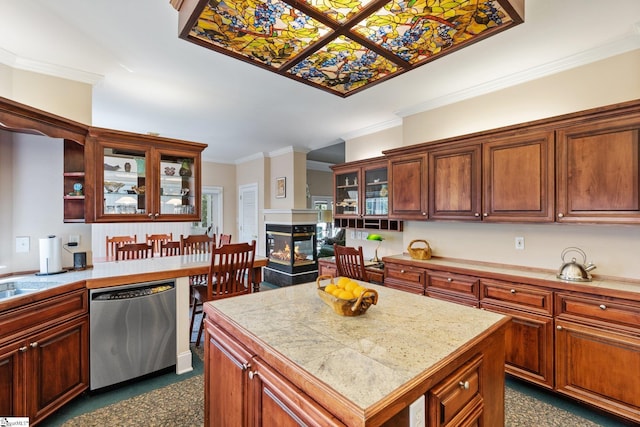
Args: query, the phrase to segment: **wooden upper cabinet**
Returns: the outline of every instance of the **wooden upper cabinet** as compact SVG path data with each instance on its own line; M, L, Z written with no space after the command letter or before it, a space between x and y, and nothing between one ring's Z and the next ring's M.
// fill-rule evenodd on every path
M427 172L428 168L426 154L418 154L395 157L391 157L388 164L390 188L389 215L392 218L403 219L412 219L423 220L428 218L428 207Z
M86 222L190 221L196 221L200 219L201 177L201 153L207 145L190 142L105 129L91 128L86 142L85 153L91 166L86 172L85 181L91 186L86 195Z
M530 132L520 135L511 135L492 140L483 144L483 206L482 210L483 221L554 222L555 211L554 174L554 131L543 130Z
M640 179L639 169L640 157L640 113L636 112L622 117L615 117L604 120L596 120L557 131L557 186L558 204L556 221L561 222L581 222L640 223L640 199L639 195Z
M446 146L429 150L428 154L429 174L429 215L431 219L481 219L481 144L472 144L459 147L450 148Z

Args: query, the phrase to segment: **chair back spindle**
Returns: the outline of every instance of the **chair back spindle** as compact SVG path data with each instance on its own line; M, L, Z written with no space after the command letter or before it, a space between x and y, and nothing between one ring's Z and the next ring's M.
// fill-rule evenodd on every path
M354 279L368 282L369 281L365 266L363 252L361 246L357 248L334 244L334 249L337 271L338 275Z

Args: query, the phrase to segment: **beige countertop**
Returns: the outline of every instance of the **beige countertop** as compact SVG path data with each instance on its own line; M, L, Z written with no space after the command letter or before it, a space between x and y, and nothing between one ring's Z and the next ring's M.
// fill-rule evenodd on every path
M466 270L471 275L475 272L489 273L503 277L507 280L516 280L520 278L533 280L537 284L548 286L554 288L585 292L619 291L630 293L629 297L640 298L640 281L629 281L612 278L599 278L595 273L592 282L569 282L561 280L556 277L557 271L527 268L521 268L517 266L499 265L462 260L458 260L434 257L429 260L414 260L407 254L385 256L382 261L393 262L407 262L427 268L432 268Z
M370 284L364 285L379 292L379 301L360 316L346 317L338 315L319 298L316 283L312 282L208 303L227 318L248 332L257 340L285 357L347 398L361 408L366 408L382 399L409 381L433 369L448 356L505 320L505 316Z
M209 254L190 255L163 257L156 257L138 260L115 261L95 263L92 267L82 270L73 270L57 274L45 275L29 274L10 276L0 279L0 284L9 282L24 283L36 286L42 290L86 280L88 288L93 288L135 283L148 280L158 280L207 273L210 262ZM267 258L256 256L256 265L261 263L266 265Z

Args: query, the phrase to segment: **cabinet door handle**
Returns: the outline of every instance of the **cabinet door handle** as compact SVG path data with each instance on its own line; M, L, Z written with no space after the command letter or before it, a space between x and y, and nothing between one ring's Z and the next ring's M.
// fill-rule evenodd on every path
M422 212L422 215L425 216L428 214L426 212Z
M258 376L258 372L256 371L249 371L249 379L254 380L252 379L255 379L253 378Z
M33 348L39 347L37 346L39 345L38 342L32 342L31 344L30 342L30 347Z
M474 213L475 218L476 217L480 217L480 215L477 211L476 213Z
M152 218L153 216L152 212L151 214L150 212L148 215L149 218Z
M510 293L515 294L516 292L516 290L515 289L511 289L510 292Z
M556 327L557 330L561 330L564 328L560 325L559 325L557 326Z
M402 273L400 274L404 274L405 272L405 270L403 269L399 271Z
M484 212L486 213L483 213L484 218L485 217L488 217L488 213Z
M26 352L28 348L27 346L22 346L24 347L20 347L19 350L21 352Z
M460 380L459 385L462 389L467 390L470 388L470 385L468 381L461 381Z
M564 214L562 213L558 213L558 217L561 218L565 217L564 216Z
M447 277L447 282L452 282L453 280L453 279L449 277L448 279Z
M159 213L155 213L154 217L155 215L155 218L159 217Z
M602 310L606 310L607 308L607 306L603 304L599 305L599 308Z
M251 368L251 364L249 363L245 363L241 365L242 372L243 371L245 371Z

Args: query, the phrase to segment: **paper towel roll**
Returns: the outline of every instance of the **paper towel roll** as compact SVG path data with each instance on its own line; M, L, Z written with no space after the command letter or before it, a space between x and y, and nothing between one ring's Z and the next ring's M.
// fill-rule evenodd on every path
M53 236L47 236L49 237L39 239L40 261L40 274L54 274L62 271L61 251L62 247L61 238Z

